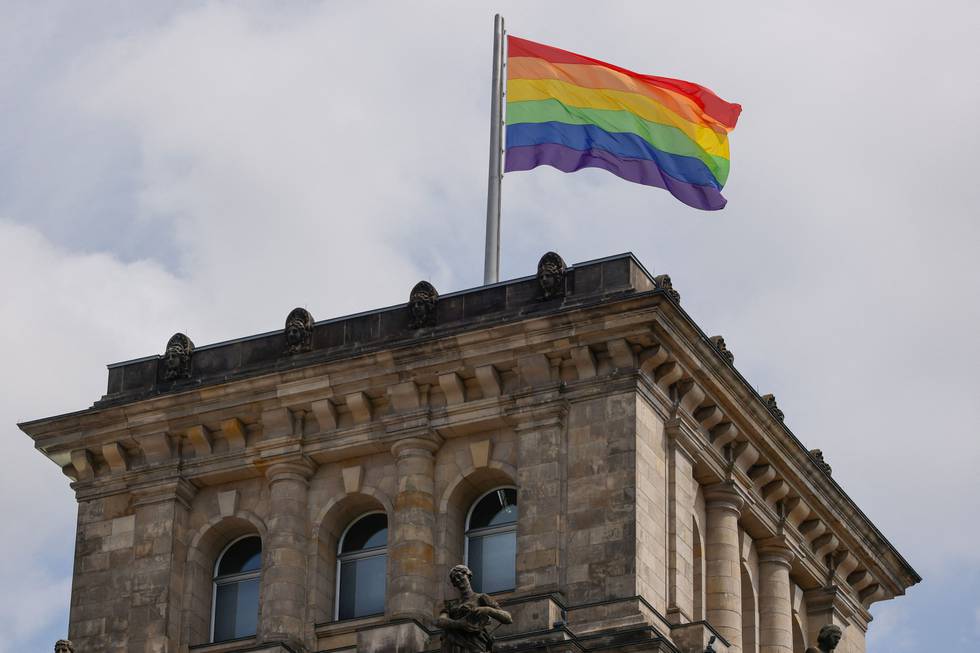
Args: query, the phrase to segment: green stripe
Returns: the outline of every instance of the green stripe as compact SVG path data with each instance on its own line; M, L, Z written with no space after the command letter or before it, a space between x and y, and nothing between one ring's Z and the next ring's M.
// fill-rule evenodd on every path
M730 161L723 157L708 154L678 128L645 120L628 111L585 108L567 106L556 99L508 102L506 124L557 122L580 125L591 124L613 133L632 133L642 138L655 148L668 153L697 158L703 161L718 181L724 186L729 173Z

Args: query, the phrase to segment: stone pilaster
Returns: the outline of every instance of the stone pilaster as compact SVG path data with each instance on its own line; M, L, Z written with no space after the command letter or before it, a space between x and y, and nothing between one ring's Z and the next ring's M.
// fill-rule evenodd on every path
M773 538L768 540L758 543L759 569L759 609L760 653L793 653L792 609L790 575L791 564L794 554L781 539Z
M706 504L707 520L705 539L705 559L706 619L731 645L730 652L740 653L742 644L742 614L740 557L738 520L744 501L731 482L715 484L705 489L704 494Z
M434 455L441 443L434 434L426 431L419 436L400 438L392 444L392 452L395 457L398 480L398 493L395 499L394 512L389 530L389 550L391 574L388 587L388 609L391 617L408 617L420 619L426 622L432 618L436 600L434 571L435 565L435 538Z
M180 638L181 599L183 595L184 565L187 555L187 529L190 501L197 491L186 479L178 478L155 483L133 491L134 513L131 532L128 536L132 544L132 591L129 604L127 650L133 653L157 652L162 653L177 651Z
M304 457L294 455L271 460L265 470L269 484L269 509L268 532L264 555L265 565L262 578L259 636L261 641L285 641L302 650L307 616L307 558L308 538L307 511L308 481L314 471L314 465Z
M693 477L693 456L689 453L693 446L690 442L690 436L678 420L673 420L667 424L666 432L668 436L668 552L669 570L667 619L672 623L685 623L694 619L694 598L693 594L694 576L693 518L696 488L696 482Z

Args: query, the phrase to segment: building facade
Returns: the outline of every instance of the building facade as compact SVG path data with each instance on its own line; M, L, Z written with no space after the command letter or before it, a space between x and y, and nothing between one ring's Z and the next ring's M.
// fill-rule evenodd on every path
M568 267L550 252L533 276L440 297L427 282L416 285L409 304L318 323L302 308L290 313L284 330L196 349L182 333L172 337L164 354L110 366L107 394L87 410L19 425L72 480L79 506L69 633L77 652L416 652L440 649L435 617L454 591L446 579L451 567L466 562L477 590L491 594L514 618L494 631L497 651L642 651L802 653L825 623L842 628L841 653L864 653L870 604L903 594L920 577L835 482L819 451L808 451L789 431L772 395L760 397L738 372L722 338L706 336L683 310L668 276L651 277L630 254Z

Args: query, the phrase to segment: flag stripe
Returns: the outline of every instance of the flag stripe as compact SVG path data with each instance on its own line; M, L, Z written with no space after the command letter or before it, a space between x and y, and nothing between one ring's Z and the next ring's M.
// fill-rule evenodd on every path
M655 163L667 174L678 180L696 185L706 185L720 190L722 186L705 164L697 158L672 154L659 150L637 135L628 133L610 133L592 124L572 125L557 122L542 123L526 123L507 125L506 132L508 148L550 143L563 145L569 148L581 151L600 149L610 154L624 158L649 160Z
M558 64L568 63L573 64L598 65L626 75L645 83L684 95L701 107L705 114L730 129L735 128L741 109L740 105L726 102L705 87L693 83L675 79L641 74L592 58L512 36L508 36L508 57L534 57Z
M708 154L729 158L728 136L720 134L709 127L689 122L650 98L639 94L613 90L590 89L554 79L534 80L519 79L507 81L507 102L518 102L553 98L568 106L596 109L629 111L648 121L674 126L681 130Z
M627 75L605 67L596 65L552 63L540 58L524 57L512 57L508 59L507 74L508 79L552 79L567 82L584 88L613 90L640 94L651 98L676 114L683 119L696 124L704 124L721 133L727 133L730 129L713 118L704 113L700 106L683 94L647 84Z
M726 200L715 187L691 184L678 180L663 172L655 162L645 159L632 159L615 156L601 149L579 150L555 143L543 144L508 148L505 169L508 172L532 169L540 165L549 165L564 172L572 172L589 167L601 168L631 182L667 189L677 199L694 208L705 210L719 210L725 206Z
M556 99L510 102L507 108L507 124L558 122L568 124L593 124L610 133L633 133L647 141L651 146L668 153L700 159L709 169L722 186L727 179L730 166L728 158L709 155L676 127L647 121L626 110L605 110L566 106Z

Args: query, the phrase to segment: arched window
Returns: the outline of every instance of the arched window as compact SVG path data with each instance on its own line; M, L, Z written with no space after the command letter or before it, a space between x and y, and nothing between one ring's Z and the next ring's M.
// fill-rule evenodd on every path
M262 544L259 536L246 536L233 541L220 555L215 565L213 584L212 641L217 642L251 636L255 636L258 615Z
M387 516L383 513L370 513L355 520L341 536L338 551L338 561L337 619L347 619L383 613L384 607L387 571Z
M467 565L473 573L472 585L477 592L490 593L515 589L516 531L518 513L516 488L498 488L484 495L474 503L466 520L466 553Z

